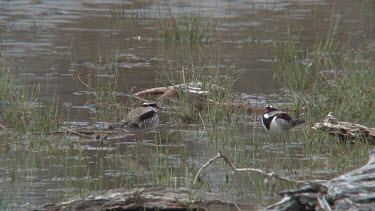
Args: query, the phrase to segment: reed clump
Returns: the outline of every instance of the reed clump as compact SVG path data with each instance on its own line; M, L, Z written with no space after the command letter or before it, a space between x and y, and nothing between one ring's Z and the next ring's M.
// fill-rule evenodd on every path
M175 43L173 44L183 43L198 44L207 42L211 41L216 33L217 22L216 22L211 18L204 18L201 13L193 11L186 12L186 11L177 14L173 14L171 10L168 10L166 17L162 17L160 10L159 13L159 29L161 36L162 40L166 43Z
M132 5L129 6L129 4L123 3L119 1L114 1L111 6L112 7L108 10L112 18L115 22L122 23L126 22L128 20L132 20L136 21L140 19L144 19L145 18L150 17L150 12L143 8L137 8Z
M1 53L0 64L0 96L2 105L1 112L3 123L12 131L17 133L38 132L47 132L51 133L57 130L57 128L61 121L60 113L58 111L57 98L53 97L51 101L47 102L40 102L38 95L39 91L39 87L36 84L31 91L20 84L26 84L15 77L14 73L12 71L12 62Z
M98 122L102 121L113 122L120 121L123 116L129 108L131 108L134 103L132 98L124 102L119 100L118 94L120 93L118 86L119 80L121 80L123 76L119 73L118 67L120 56L119 50L115 49L113 53L107 59L103 57L99 50L99 55L97 59L93 61L91 67L84 71L77 71L74 77L87 88L85 92L87 97L86 104L95 108L94 112L92 112L92 119Z
M315 121L325 115L330 111L333 111L337 117L351 121L370 122L375 119L370 114L372 109L374 108L374 104L371 99L375 96L375 90L372 85L375 76L372 70L374 63L359 63L354 60L350 60L346 59L347 55L342 54L338 57L334 56L341 61L333 67L332 63L326 63L319 58L315 57L310 60L308 57L312 55L303 54L307 57L300 56L293 56L295 61L289 60L291 54L285 54L278 52L280 64L277 73L280 81L287 89L289 94L294 97L295 101L300 103L302 108L304 106L308 116L313 117ZM284 48L289 48L292 55L296 53L295 44L289 44ZM361 52L355 52L352 57L362 57ZM301 61L310 61L307 65Z
M226 121L231 122L234 115L235 117L234 109L230 106L234 98L231 90L236 78L235 76L230 76L220 73L228 71L222 70L217 66L207 65L209 66L198 67L192 66L190 67L182 66L177 76L172 72L167 73L171 84L175 85L180 84L190 84L179 89L178 88L177 98L169 101L170 111L174 117L182 122L189 123L198 123L210 127Z

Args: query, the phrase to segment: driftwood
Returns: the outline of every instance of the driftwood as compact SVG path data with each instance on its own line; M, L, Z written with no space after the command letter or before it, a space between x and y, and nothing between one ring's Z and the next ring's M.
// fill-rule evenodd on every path
M331 135L339 137L341 141L352 140L350 141L354 142L354 140L359 140L366 141L373 144L375 143L375 128L369 128L365 126L362 125L349 122L345 122L337 120L332 114L332 112L328 112L330 113L324 118L323 122L319 123L315 123L313 127L311 128L318 130L322 130L327 132Z
M44 207L45 211L54 211L69 210L82 211L119 210L123 211L128 210L157 210L161 211L166 210L184 210L242 210L253 210L256 208L250 205L238 204L226 199L223 195L216 193L203 193L197 192L184 188L175 189L169 188L160 188L144 189L133 189L132 190L120 189L113 190L101 195L91 195L84 198L68 200L57 205L51 204Z
M374 210L375 206L375 149L370 152L370 158L367 164L360 168L333 179L324 183L312 183L298 190L288 191L281 192L283 199L279 202L268 207L267 210L276 210L280 211L293 210Z
M177 98L180 91L185 91L190 94L200 96L207 96L208 92L209 91L203 90L203 83L201 82L190 82L192 83L181 84L163 87L157 87L149 89L144 90L133 94L135 96L142 97L142 98L147 95L162 95L158 98L161 100L169 100L173 98ZM214 87L218 89L225 89L217 85L211 85Z
M170 101L177 100L183 92L189 99L190 104L195 106L200 110L208 103L218 104L219 103L208 99L207 98L209 91L205 90L202 82L193 82L189 83L181 84L171 86L150 88L133 94L137 99L144 100L145 96L150 95L159 95L158 100L165 101ZM224 104L234 110L245 110L250 116L253 112L258 109L251 105L244 103L229 102ZM211 84L212 90L226 90L220 86L215 84Z

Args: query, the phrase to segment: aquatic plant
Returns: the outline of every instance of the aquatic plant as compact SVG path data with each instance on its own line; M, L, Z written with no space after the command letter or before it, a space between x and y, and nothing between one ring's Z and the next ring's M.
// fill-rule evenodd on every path
M313 121L320 119L330 111L333 111L341 119L345 119L349 121L358 121L371 122L371 118L370 111L374 106L370 99L375 96L375 92L371 85L375 75L371 70L374 66L373 62L358 62L359 58L364 58L363 52L350 50L346 52L344 47L334 43L335 35L330 32L325 45L324 50L321 50L321 44L315 45L316 48L310 49L302 49L302 46L298 44L298 36L291 36L290 41L275 43L275 50L278 61L276 75L277 81L280 85L285 87L289 96L297 103L299 108L305 107L305 114ZM330 25L336 29L330 29L330 31L337 30L337 18L334 25ZM319 44L324 41L318 41Z
M98 53L98 57L87 70L83 70L76 71L74 78L81 82L86 88L86 93L87 100L86 104L95 108L95 112L92 112L92 117L98 121L116 122L121 120L121 119L134 104L139 103L138 101L130 97L124 102L119 103L117 93L119 92L118 87L118 81L123 76L118 72L119 56L120 53L118 47L108 56L104 57L99 50Z
M57 107L57 102L56 98L52 98L51 102L40 102L38 96L39 88L36 84L30 92L25 86L21 86L22 82L21 80L17 80L14 75L11 68L11 62L1 53L0 64L0 96L3 107L1 113L5 123L12 131L24 133L29 132L48 132L50 133L56 131L61 119L60 118Z
M51 182L69 197L77 194L82 196L91 191L101 191L114 188L156 187L190 187L197 170L212 155L222 150L237 166L258 168L275 172L286 177L301 179L316 179L330 177L352 169L366 160L368 150L371 146L360 143L354 146L335 144L334 139L323 133L309 130L310 123L318 121L329 111L334 110L342 119L371 124L375 118L371 115L374 105L372 101L374 96L373 81L375 77L373 56L372 52L348 54L342 45L336 45L337 27L328 39L320 39L312 50L305 48L298 35L292 35L285 41L279 41L273 44L278 63L275 65L278 85L285 90L285 99L291 100L292 113L301 112L302 108L308 122L307 127L299 128L298 133L291 133L286 141L272 145L268 136L262 133L256 118L248 117L246 110L236 110L227 105L235 99L232 88L240 72L234 67L224 67L220 63L222 57L211 52L219 52L218 48L207 45L203 52L190 47L190 43L199 43L211 40L216 28L216 22L209 23L198 14L185 13L175 16L170 14L165 18L160 18L162 35L165 42L178 43L182 47L173 51L168 48L169 54L184 53L196 50L192 55L186 55L180 64L171 58L161 59L160 74L164 80L159 80L167 86L200 81L202 88L189 91L206 93L200 97L192 97L187 89L181 89L178 94L178 99L165 103L169 113L163 121L163 128L155 134L149 134L152 138L141 144L128 143L126 138L120 139L97 140L93 138L78 138L60 134L52 137L34 136L37 132L55 131L62 119L58 110L57 96L47 105L38 98L39 89L38 85L34 85L32 90L26 90L12 72L11 63L6 59L1 59L0 92L3 112L7 125L17 133L11 139L2 141L3 151L13 151L15 142L19 143L18 148L24 156L12 160L15 164L9 167L6 173L7 177L16 180L26 177L33 181L27 184L32 187L35 171L43 173L38 175L43 182ZM99 106L97 112L91 115L93 121L118 121L135 102L130 97L123 103L115 96L118 89L118 79L125 80L117 68L120 50L116 49L113 54L107 58L99 53L98 59L88 68L76 74L86 86L88 103ZM213 191L226 193L230 197L267 204L277 199L279 191L293 186L293 184L274 182L256 174L235 174L219 163L200 177L200 184L195 191ZM112 10L113 18L124 19L129 17L120 9L116 11ZM188 129L177 126L176 122L188 123ZM25 171L19 171L22 163L28 163ZM3 159L3 166L9 165L9 160ZM0 201L0 209L8 205ZM337 59L341 62L329 62ZM364 63L361 58L368 58ZM263 45L260 41L255 45Z
M119 1L114 1L111 6L113 6L109 9L109 13L111 14L112 19L116 21L117 22L122 23L128 20L134 20L134 21L145 18L150 17L150 12L147 11L147 9L141 8L134 8L133 5L129 6L128 4L122 3Z
M166 43L175 43L173 44L183 43L198 44L203 42L207 42L211 40L216 32L217 23L211 18L204 18L201 13L193 11L186 12L186 11L177 14L173 14L169 8L166 18L162 16L160 9L159 12L159 29L161 33L161 39Z
M221 70L219 66L211 65L200 67L193 66L189 67L181 66L181 67L177 74L170 70L174 67L163 67L171 69L169 70L163 69L164 73L168 79L170 84L174 85L181 84L187 84L184 86L180 87L174 97L168 100L170 111L174 116L175 118L188 123L200 123L204 126L209 126L216 125L225 121L232 121L232 117L236 115L235 108L231 106L234 98L231 91L232 90L232 86L236 79L236 70L226 69L228 70ZM235 73L232 75L227 75L220 73L223 72L228 73L231 71Z

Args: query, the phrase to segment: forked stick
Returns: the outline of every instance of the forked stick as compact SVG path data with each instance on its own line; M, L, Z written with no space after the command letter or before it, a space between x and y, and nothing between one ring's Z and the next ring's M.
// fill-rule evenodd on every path
M254 172L258 173L264 176L269 178L273 178L284 181L299 184L315 183L321 183L328 182L325 180L313 180L309 181L297 180L292 180L281 176L272 172L268 173L260 169L252 168L236 168L230 160L224 155L220 152L218 152L218 154L214 157L207 161L198 171L193 182L193 185L195 185L199 175L203 169L204 169L209 165L219 158L223 158L226 163L233 171L238 172L248 172L246 171Z

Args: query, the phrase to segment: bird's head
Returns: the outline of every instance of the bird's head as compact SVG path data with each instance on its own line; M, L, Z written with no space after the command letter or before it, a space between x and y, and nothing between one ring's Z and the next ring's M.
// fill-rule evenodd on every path
M155 110L157 110L155 109L163 111L165 110L161 107L155 102L143 102L142 105L143 107L147 107L151 108Z
M268 113L274 111L280 111L272 106L273 105L268 104L265 108L264 113Z

